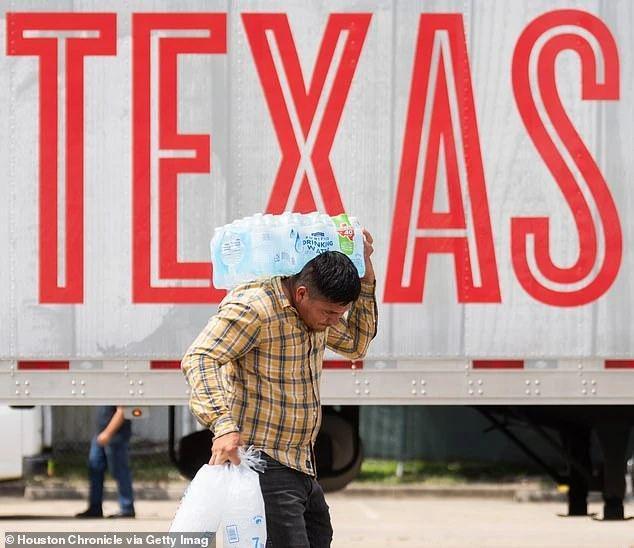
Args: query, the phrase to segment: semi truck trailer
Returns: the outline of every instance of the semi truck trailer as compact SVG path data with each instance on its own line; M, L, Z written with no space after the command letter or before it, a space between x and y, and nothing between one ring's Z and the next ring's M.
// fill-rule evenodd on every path
M634 5L628 1L397 1L199 1L29 0L0 2L0 161L3 173L0 179L0 402L10 406L119 404L128 406L185 405L189 395L179 359L226 294L213 286L208 244L214 228L246 215L289 211L355 214L374 237L379 330L364 360L353 362L327 355L320 389L326 413L317 452L322 479L335 489L353 478L362 460L357 409L366 404L475 406L569 490L569 513L585 514L587 489L603 489L608 517L622 517L623 479L634 392L633 245L634 177ZM566 459L568 471L553 470L512 428L519 421L529 425ZM202 431L173 445L174 460L188 472L204 461L211 433ZM606 460L602 477L593 476L588 456L590 432L595 429Z

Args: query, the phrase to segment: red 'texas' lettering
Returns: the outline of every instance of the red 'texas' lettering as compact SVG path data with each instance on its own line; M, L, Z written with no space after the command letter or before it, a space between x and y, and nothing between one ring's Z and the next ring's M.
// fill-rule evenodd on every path
M116 55L116 15L95 13L7 13L8 55L39 56L40 75L39 82L39 282L39 299L41 303L82 303L84 287L84 241L83 218L84 166L84 57L92 55ZM64 282L60 284L58 255L59 241L58 197L59 185L63 185L65 198L63 219L65 227L63 267L65 271ZM58 118L62 107L65 111L65 118L62 123L66 131L61 160L58 126ZM60 106L60 91L58 87L58 71L63 68L62 84L65 88L66 100ZM60 173L60 165L65 166L65 173Z
M384 298L386 302L420 302L423 298L427 259L430 253L453 253L459 302L497 302L501 300L484 177L462 16L458 14L421 14L419 28L394 216ZM446 213L433 210L439 157L444 148L449 209ZM476 260L480 281L474 279L473 264ZM424 127L428 127L428 134L424 135ZM469 204L466 213L464 203ZM462 144L460 152L458 139Z
M133 231L133 302L176 302L180 303L219 302L225 293L209 285L198 287L155 286L152 282L151 245L153 237L159 237L158 276L164 280L203 280L211 283L211 262L179 262L177 256L177 215L178 175L185 173L210 173L210 135L186 135L177 133L177 62L179 54L226 54L226 15L207 13L171 13L166 14L133 14L133 143L134 148ZM151 184L155 178L158 182L159 206L158 236L151 233ZM151 88L151 53L153 32L157 34L158 54L158 90ZM156 120L152 115L152 91L158 94ZM152 135L157 133L158 150L151 150ZM158 154L157 172L153 174L152 163Z
M314 191L319 190L326 211L334 216L344 210L329 156L371 18L371 13L330 14L309 87L306 86L295 45L286 14L264 14L248 13L241 15L282 153L282 159L267 207L268 212L278 214L289 208L303 213L316 209ZM330 89L325 89L330 71L334 71ZM337 50L341 50L339 64L332 66ZM342 48L338 47L343 33L348 33ZM267 37L268 32L274 37L275 45ZM313 184L312 191L309 178Z
M512 71L513 89L518 109L531 139L560 188L574 217L579 237L579 257L574 265L564 268L555 265L550 256L549 231L549 219L545 217L512 218L511 222L513 266L519 281L526 291L537 300L554 306L578 306L594 301L606 292L615 279L620 266L622 251L622 238L618 213L606 182L591 155L565 112L557 90L555 68L557 55L565 50L573 50L579 55L582 71L581 87L583 100L619 99L619 61L616 45L610 32L601 20L589 13L577 10L558 10L542 15L530 23L519 38L514 54ZM536 105L535 98L540 100L553 129L581 174L591 198L590 202L586 199L568 163L550 135ZM598 257L597 230L593 217L592 204L596 207L603 232L603 258ZM597 53L593 49L588 34L595 40L603 58L603 70L602 81L597 78ZM532 236L534 244L534 268L529 265L527 243ZM536 75L530 73L530 55L537 56ZM538 90L531 91L531 80L535 78ZM564 25L559 34L550 32ZM577 33L573 32L569 27L577 27ZM540 40L543 46L536 50Z

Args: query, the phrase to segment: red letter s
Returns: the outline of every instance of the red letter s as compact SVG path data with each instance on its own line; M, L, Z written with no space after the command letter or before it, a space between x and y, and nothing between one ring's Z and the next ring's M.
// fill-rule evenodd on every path
M573 215L579 236L579 255L575 265L563 268L555 265L551 259L549 241L549 219L545 217L512 218L511 226L513 266L519 281L526 291L537 300L555 306L578 306L594 301L606 292L615 279L619 270L622 252L622 238L618 213L604 177L565 112L556 85L555 65L558 54L565 50L574 50L580 57L582 73L582 99L619 99L619 60L615 42L607 27L595 16L579 10L558 10L544 14L530 23L519 38L513 57L512 74L514 95L524 124L535 146L560 188ZM603 58L602 75L597 74L597 56L600 52ZM576 167L583 180L576 180L573 171ZM545 115L540 114L536 101L540 102ZM546 127L544 117L548 118L552 127ZM596 227L593 216L601 221ZM530 57L534 55L534 68Z

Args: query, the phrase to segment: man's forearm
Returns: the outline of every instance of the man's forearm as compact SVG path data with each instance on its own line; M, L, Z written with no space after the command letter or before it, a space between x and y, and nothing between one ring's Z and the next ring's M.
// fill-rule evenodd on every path
M362 359L366 352L371 341L376 334L377 316L377 310L375 296L375 283L362 280L360 297L352 306L347 320L341 319L339 324L329 331L327 342L328 347L344 357L353 360Z
M118 406L113 416L106 427L103 431L109 437L115 434L123 426L125 419L123 408L124 407Z
M351 319L351 331L354 333L355 349L359 355L364 356L368 348L371 341L375 336L377 331L377 309L375 293L375 280L369 281L364 279L362 282L362 288L360 298L355 305L354 313Z
M182 369L190 387L189 408L200 423L206 427L213 430L216 436L231 432L238 431L238 427L232 418L228 407L220 374L220 364L209 356L202 354L187 354L182 361Z

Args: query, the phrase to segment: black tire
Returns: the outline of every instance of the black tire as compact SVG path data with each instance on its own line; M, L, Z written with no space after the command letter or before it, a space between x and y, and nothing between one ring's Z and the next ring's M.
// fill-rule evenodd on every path
M318 477L318 481L325 493L332 492L344 489L347 485L357 477L361 469L363 458L363 450L361 442L359 445L359 450L356 459L348 469L340 474L324 477Z

